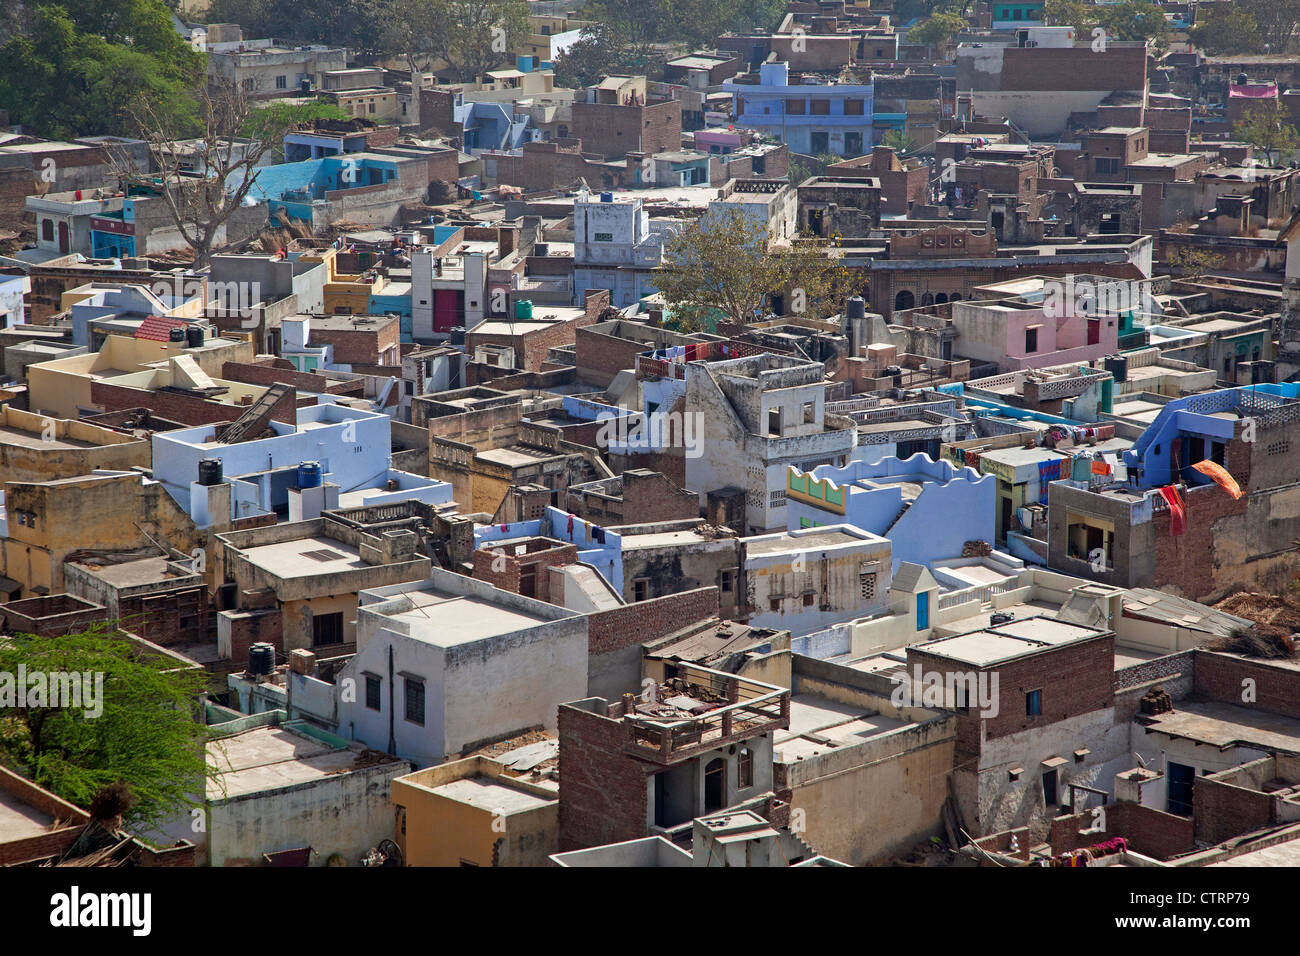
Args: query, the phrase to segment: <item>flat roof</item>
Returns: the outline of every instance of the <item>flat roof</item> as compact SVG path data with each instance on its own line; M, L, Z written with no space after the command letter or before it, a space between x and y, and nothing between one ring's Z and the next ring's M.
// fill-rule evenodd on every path
M1018 620L972 632L911 646L922 652L977 667L982 667L1011 660L1052 647L1103 636L1106 632L1068 623L1046 616Z
M286 579L308 577L370 567L360 557L358 548L321 534L298 539L251 547L240 552L243 558L253 565L275 576Z
M207 782L207 799L218 802L244 795L310 782L354 769L361 751L338 747L283 727L265 726L211 741L207 747L207 761L219 774Z
M788 729L777 731L774 736L774 758L777 762L788 763L851 746L882 734L908 726L909 722L885 716L870 708L838 702L812 694L793 694L790 700L790 723Z
M1300 719L1263 711L1257 708L1217 702L1182 700L1177 703L1176 709L1144 720L1149 730L1199 742L1223 749L1233 746L1245 746L1300 755Z
M503 783L497 778L478 776L461 779L432 788L432 792L446 798L494 813L507 814L521 812L555 804L555 798L546 798Z
M451 647L466 644L492 636L511 633L548 622L548 618L474 596L454 594L426 588L420 590L404 592L401 596L409 600L410 608L385 614L387 618L407 624L410 637L440 647Z
M779 533L770 537L766 535L746 538L746 552L751 556L797 551L801 552L847 545L872 545L886 543L886 538L864 532L852 533L844 529L833 528L820 530L813 534L795 535Z
M48 451L81 449L103 447L89 442L71 438L52 438L47 441L39 431L33 432L8 426L0 426L0 444L18 446Z
M47 833L54 821L52 817L37 809L30 806L8 791L0 791L0 844L41 835Z

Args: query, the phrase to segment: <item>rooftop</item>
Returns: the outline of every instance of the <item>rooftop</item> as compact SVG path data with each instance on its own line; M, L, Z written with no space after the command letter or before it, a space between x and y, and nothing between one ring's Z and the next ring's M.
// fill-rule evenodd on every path
M1053 647L1096 638L1109 633L1092 628L1067 623L1043 616L1017 620L960 635L912 645L917 651L977 667L984 667L1007 662Z
M207 782L207 799L219 801L232 799L243 795L289 787L318 780L365 766L365 751L336 745L285 726L264 726L212 741L207 745L208 761L218 774Z

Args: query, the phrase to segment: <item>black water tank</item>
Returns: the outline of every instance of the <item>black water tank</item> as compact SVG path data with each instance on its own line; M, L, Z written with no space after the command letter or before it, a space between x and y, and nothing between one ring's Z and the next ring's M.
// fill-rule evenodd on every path
M205 486L219 485L223 479L223 464L220 458L204 458L198 462L198 484Z
M192 348L200 347L204 344L205 336L204 329L200 326L190 325L185 329L186 337L187 347Z
M1009 612L993 613L990 618L990 626L994 626L1009 623L1015 620L1014 613Z
M1127 375L1128 361L1126 357L1122 356L1107 356L1104 360L1104 367L1112 376L1116 383L1123 383L1127 381Z
M184 327L177 326L170 329L169 332L169 341L174 343L185 342L186 340L186 331Z
M248 674L255 676L263 676L271 674L274 669L274 659L275 653L273 644L259 642L249 646L249 653Z
M854 296L849 298L847 302L846 317L851 319L856 318L865 318L866 314L866 304L864 299L860 296Z
M450 329L450 341L452 345L464 346L465 342L465 337L466 331L464 327L460 326L455 326Z

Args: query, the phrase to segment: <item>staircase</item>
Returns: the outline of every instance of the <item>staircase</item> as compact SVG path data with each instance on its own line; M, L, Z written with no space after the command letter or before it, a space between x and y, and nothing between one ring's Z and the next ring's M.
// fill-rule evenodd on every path
M283 397L293 390L292 386L278 383L269 387L256 402L249 406L239 418L223 431L216 440L223 444L234 444L260 433L268 424L276 406Z

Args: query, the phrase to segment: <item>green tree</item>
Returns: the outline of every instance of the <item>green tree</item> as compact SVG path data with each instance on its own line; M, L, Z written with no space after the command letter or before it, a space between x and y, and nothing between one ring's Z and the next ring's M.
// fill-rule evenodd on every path
M174 659L140 655L133 645L98 629L81 633L55 637L18 634L0 639L0 674L17 675L21 666L25 675L86 675L96 702L83 695L80 707L50 706L64 701L34 700L28 683L25 706L18 706L17 687L10 685L11 700L5 700L5 685L0 681L0 761L62 797L85 808L102 789L123 781L137 798L130 819L153 826L193 806L191 796L202 792L208 772L205 750L207 735L196 708L206 685L205 671L175 668ZM96 680L102 680L102 692L93 692Z
M22 32L15 33L0 52L0 107L8 109L13 120L44 136L133 135L127 108L135 98L147 98L178 127L192 132L196 125L196 102L190 91L203 75L203 57L184 44L166 19L166 32L160 32L158 15L167 16L160 0L141 0L131 9L141 17L135 28L124 19L131 10L111 17L76 9L87 23L87 29L64 7L53 5L38 8Z
M1294 126L1289 123L1290 114L1274 99L1254 105L1247 110L1245 118L1234 125L1234 136L1264 153L1270 166L1274 164L1300 147L1300 136Z
M262 105L249 104L253 107L239 129L239 135L247 138L268 142L275 162L283 162L283 136L289 131L311 125L316 119L342 121L354 118L334 103L323 101L299 103L283 100L274 100Z
M602 77L618 71L622 66L620 46L610 28L604 24L592 24L583 28L577 41L559 55L554 62L555 86L569 89L580 89L598 82Z
M1044 17L1046 25L1074 27L1079 34L1088 34L1098 23L1096 8L1079 0L1045 0Z
M1233 0L1232 6L1250 14L1256 22L1263 49L1276 54L1284 54L1294 49L1296 28L1300 20L1300 0Z
M1228 4L1215 4L1202 7L1197 17L1197 22L1189 32L1189 38L1193 44L1212 55L1236 55L1256 53L1262 51L1263 44L1255 17L1247 10Z
M892 149L901 156L912 151L916 148L916 143L903 130L889 130L882 139L881 145Z
M1153 42L1157 48L1166 46L1172 31L1161 7L1146 0L1124 0L1124 2L1098 7L1098 23L1106 32L1107 40L1132 41L1146 40Z
M720 316L733 323L742 325L754 321L757 311L774 295L783 295L787 312L817 317L832 314L842 306L847 286L846 274L836 258L827 255L824 241L805 238L786 245L774 246L768 225L738 208L729 205L720 211L710 211L677 233L667 244L663 263L654 280L680 329L690 330L708 327L710 317Z
M958 34L969 28L969 23L959 15L949 12L937 12L907 32L907 43L928 46L940 51L946 49Z

